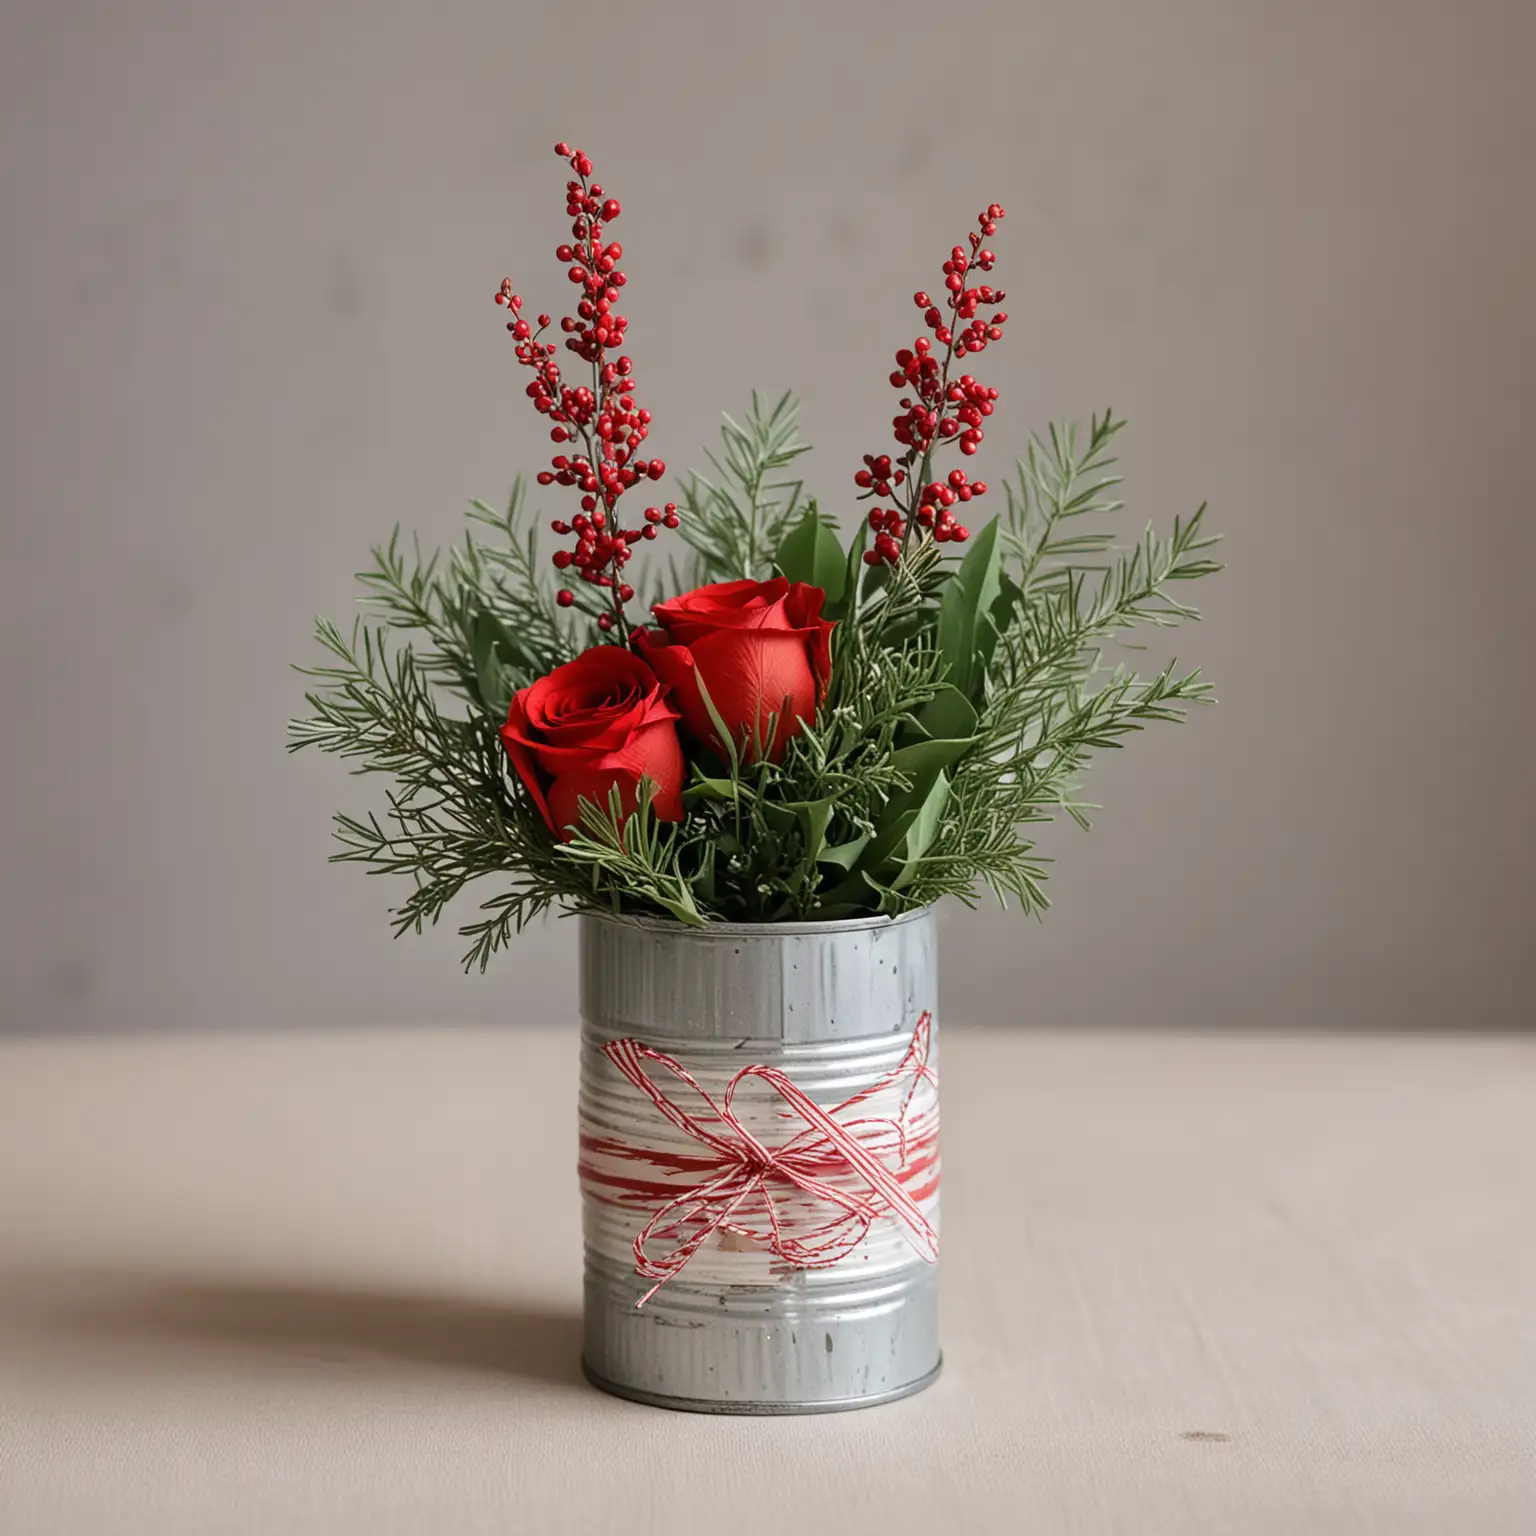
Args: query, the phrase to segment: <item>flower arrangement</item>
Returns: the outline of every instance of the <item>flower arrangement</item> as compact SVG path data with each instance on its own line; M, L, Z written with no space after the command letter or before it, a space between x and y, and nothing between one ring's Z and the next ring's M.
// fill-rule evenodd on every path
M1196 618L1180 588L1215 571L1203 510L1119 548L1106 521L1120 509L1112 448L1122 424L1109 414L1031 440L991 519L975 519L989 484L944 459L976 456L999 396L969 370L1006 332L1005 292L988 283L1003 207L991 203L942 263L940 291L914 294L923 332L895 353L893 448L861 458L849 500L868 504L849 543L792 470L803 451L792 396L724 421L723 449L665 500L634 510L667 467L644 452L652 423L626 343L624 249L609 234L622 211L583 152L561 143L571 235L555 252L578 297L572 315L531 319L509 280L495 293L555 451L536 481L567 500L549 526L563 544L544 562L521 477L503 513L476 501L464 542L431 555L392 536L360 575L367 614L346 631L322 619L316 633L326 653L290 742L336 753L393 781L381 811L337 816L338 859L411 877L415 887L395 914L397 932L423 930L471 882L490 875L502 883L467 926L467 965L483 965L532 917L554 905L674 918L678 922L824 920L902 912L950 895L972 903L984 888L1039 912L1046 868L1029 831L1062 813L1087 825L1076 782L1090 754L1209 697L1198 673L1169 666L1143 677L1105 658L1130 629ZM671 559L630 562L644 544L673 538Z

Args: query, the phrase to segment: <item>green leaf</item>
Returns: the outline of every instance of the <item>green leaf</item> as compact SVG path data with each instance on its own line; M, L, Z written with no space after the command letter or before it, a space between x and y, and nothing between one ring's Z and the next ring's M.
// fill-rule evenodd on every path
M940 739L914 743L894 750L891 760L894 767L915 779L926 778L936 772L940 773L951 766L974 745L976 737Z
M521 671L538 673L539 664L511 628L489 609L477 611L474 622L474 643L477 650L484 643L494 643L503 659Z
M1022 587L1003 569L1000 573L1000 592L990 609L993 626L998 635L1004 634L1011 626L1020 609L1023 599Z
M874 832L856 857L848 877L827 893L826 901L836 903L859 900L870 887L869 881L904 868L908 861L907 840L913 827L923 815L938 783L943 780L944 789L937 800L940 811L949 790L943 768L929 761L915 775L913 789L890 796L879 818Z
M971 700L980 699L987 666L998 638L992 610L1001 593L1001 555L998 544L998 524L996 518L980 529L959 567L944 588L937 626L938 647L949 667L948 682Z
M468 914L466 963L482 965L531 919L557 903L641 915L764 923L906 911L948 895L969 903L984 891L1040 913L1050 861L1034 841L1052 818L1087 820L1081 780L1092 759L1154 724L1177 720L1210 695L1196 674L1171 667L1149 678L1112 663L1139 628L1193 619L1191 579L1209 576L1216 552L1198 514L1118 549L1098 520L1115 512L1111 417L1101 417L1086 438L1060 429L1032 448L994 541L1001 554L992 580L986 533L954 548L916 541L902 570L861 564L874 535L861 520L841 542L842 597L823 611L841 621L833 641L833 681L821 710L777 762L763 762L739 728L715 750L693 746L686 821L658 821L648 779L634 817L586 806L581 834L556 842L521 779L508 769L495 718L509 692L550 671L584 644L583 612L560 612L519 484L503 514L476 506L474 532L439 556L398 535L377 550L360 590L378 627L320 625L321 665L307 668L306 717L292 724L290 745L336 753L350 766L392 780L379 812L337 818L338 858L407 882L391 925L400 933L433 925L479 882L494 881L496 893ZM692 554L669 588L772 572L774 551L806 521L790 407L755 401L752 417L730 424L712 475L677 494L691 506L682 528ZM823 539L813 524L803 529L795 576L817 579Z
M837 801L834 797L810 802L795 802L789 808L794 811L800 824L805 843L807 864L820 858L827 828L836 809Z
M824 615L830 619L839 620L846 618L853 607L857 596L860 575L866 568L863 562L863 556L869 544L870 530L867 520L861 520L851 541L845 563L843 588L836 603L829 600L824 609Z
M793 890L800 889L807 881L813 889L816 880L815 869L824 845L826 832L837 807L836 796L812 801L793 802L787 807L795 813L802 836L803 851L797 867L787 884Z
M780 838L793 834L801 822L798 814L799 807L765 800L760 807L763 822L769 832Z
M941 769L935 778L925 798L907 827L903 849L902 868L891 884L891 889L899 891L915 877L918 863L931 847L939 831L944 809L949 796L949 780Z
M472 633L472 653L477 690L486 709L499 717L506 714L513 692L535 669L530 669L519 645L501 620L487 610L475 615Z
M685 507L680 536L693 553L677 587L741 578L760 579L769 574L774 552L787 529L804 512L801 481L791 477L793 462L809 448L799 437L797 403L788 391L771 404L754 392L749 413L739 421L723 417L721 452L708 453L709 474L692 471L685 476L679 497Z
M705 920L699 913L685 886L680 888L680 894L674 895L665 889L658 889L652 898L675 918L689 926L704 927Z
M516 689L506 674L493 648L477 657L475 681L476 690L487 711L495 718L505 717Z
M978 731L978 713L966 697L955 687L945 684L917 714L917 723L933 740L970 740Z
M866 832L855 839L845 843L823 847L818 855L818 861L851 871L870 841L870 835Z
M701 847L700 868L692 878L691 885L699 901L707 907L713 905L716 899L716 861L714 844L707 839Z
M875 835L867 840L856 859L849 868L849 875L825 894L823 907L817 911L824 916L826 906L840 906L846 903L867 903L871 888L865 873L885 867L893 851L899 846L916 814L909 795L894 798L881 820Z
M775 563L783 575L792 582L803 582L822 589L828 606L838 604L843 596L847 579L844 553L833 529L819 513L813 500L803 517L787 532L776 553Z
M685 803L692 804L710 800L732 803L739 798L752 799L754 791L748 786L739 784L727 778L717 778L696 771L693 778L683 792Z

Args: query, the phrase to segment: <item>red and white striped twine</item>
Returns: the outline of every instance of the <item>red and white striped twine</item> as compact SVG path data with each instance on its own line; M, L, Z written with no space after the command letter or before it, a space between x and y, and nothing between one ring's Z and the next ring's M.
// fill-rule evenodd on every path
M937 1188L937 1115L929 1114L914 1128L908 1115L919 1083L938 1084L929 1062L932 1016L925 1011L918 1020L907 1051L897 1068L829 1110L815 1103L779 1068L753 1063L732 1075L718 1104L677 1060L633 1038L615 1040L602 1047L605 1056L666 1120L705 1150L687 1155L582 1131L580 1170L584 1194L607 1204L652 1210L632 1244L637 1273L656 1282L636 1305L643 1306L666 1281L676 1276L718 1231L757 1241L793 1268L828 1268L851 1254L878 1220L891 1216L925 1262L937 1261L938 1236L918 1204ZM768 1147L739 1120L732 1106L742 1084L761 1081L787 1106L779 1116L804 1121L804 1128L781 1146ZM849 1110L900 1085L909 1079L895 1116L845 1116ZM653 1065L687 1087L703 1104L693 1114L678 1105L650 1075ZM779 1207L786 1196L820 1211L815 1224L796 1232ZM666 1181L632 1176L621 1169L635 1163L666 1171ZM650 1246L674 1238L668 1251L652 1256ZM679 1190L677 1176L691 1180Z

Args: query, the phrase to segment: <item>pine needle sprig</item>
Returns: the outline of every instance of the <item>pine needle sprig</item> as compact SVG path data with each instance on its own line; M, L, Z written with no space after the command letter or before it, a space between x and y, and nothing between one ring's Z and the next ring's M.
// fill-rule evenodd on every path
M754 391L749 412L740 424L729 415L723 416L721 454L706 453L714 478L693 471L681 488L681 535L694 556L680 589L712 582L756 578L766 572L787 528L803 510L803 482L785 475L790 465L810 448L800 437L798 400L788 391L770 406Z
M1017 482L1005 482L1004 546L1019 561L1018 584L1028 594L1069 579L1072 573L1100 569L1097 560L1113 543L1113 530L1100 528L1078 529L1076 520L1113 516L1124 504L1111 494L1123 481L1113 470L1116 462L1110 450L1124 423L1108 411L1091 417L1087 441L1080 451L1077 424L1051 424L1044 439L1033 435L1023 458L1016 464Z
M702 926L704 919L694 901L692 887L679 868L680 831L657 821L651 811L649 781L643 781L638 808L626 818L617 789L612 791L606 808L582 801L582 825L560 851L565 858L590 870L593 901L620 913L633 903L656 909L690 926Z
M384 814L337 814L335 836L341 847L332 860L364 864L372 873L408 875L415 889L392 915L397 935L433 923L470 882L488 876L509 879L512 888L487 905L492 918L460 930L474 941L464 963L481 966L533 917L564 896L581 894L584 885L573 869L561 863L534 811L507 780L504 753L492 722L481 714L458 719L440 712L431 679L410 646L391 646L388 629L356 623L349 637L328 620L318 622L315 636L335 661L299 670L318 684L305 695L311 714L290 724L290 751L312 746L356 762L356 773L385 775L393 780Z
M577 630L578 612L595 616L602 604L594 597L589 608L561 609L555 599L556 585L548 576L549 565L540 558L534 519L527 515L526 483L520 475L514 482L505 514L477 499L470 502L470 520L497 532L495 543L475 538L469 531L452 552L452 574L461 594L468 594L486 611L515 616L519 637L540 672L547 672L583 647Z

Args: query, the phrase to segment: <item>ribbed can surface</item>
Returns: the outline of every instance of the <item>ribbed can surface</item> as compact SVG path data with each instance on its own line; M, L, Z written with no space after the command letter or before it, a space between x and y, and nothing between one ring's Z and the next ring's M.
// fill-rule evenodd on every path
M824 1154L816 1176L853 1203L868 1199L870 1185L807 1122L818 1109L881 1160L933 1234L938 1228L937 975L935 914L929 909L896 918L839 923L687 926L585 913L580 920L582 1041L580 1105L585 1252L585 1367L597 1384L644 1401L717 1412L784 1413L864 1406L917 1390L938 1370L937 1269L904 1222L889 1214L837 1228L857 1239L828 1248L825 1234L847 1210L772 1172L645 1302L657 1279L636 1272L635 1238L660 1208L720 1175L716 1145L757 1144L771 1153L797 1143ZM620 1040L643 1044L645 1076L693 1125L681 1127L604 1052ZM711 1211L704 1207L647 1244L647 1253L665 1254L701 1230ZM741 1137L717 1118L729 1085L748 1066L769 1069L738 1080L730 1110ZM776 1230L784 1250L819 1254L812 1267L787 1261L766 1238Z

